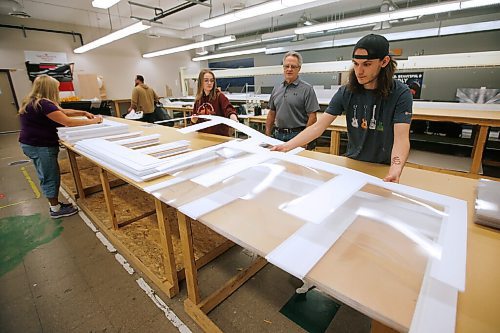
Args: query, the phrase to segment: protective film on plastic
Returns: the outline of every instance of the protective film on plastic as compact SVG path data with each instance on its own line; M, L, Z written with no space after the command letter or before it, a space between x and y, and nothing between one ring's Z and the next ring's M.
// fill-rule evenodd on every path
M415 307L424 275L430 258L440 259L441 247L437 242L445 213L444 208L409 196L371 185L366 185L319 224L308 222L265 257L279 267L300 278L306 278L316 284L323 290L330 291L333 295L356 307L358 303L375 310L389 318L401 318L401 327L408 327L413 311L406 311ZM389 307L386 299L394 299L394 303Z
M176 208L181 212L208 225L223 235L246 246L254 249L264 255L283 241L295 230L304 224L303 221L284 212L280 207L312 192L320 185L335 178L335 174L275 159L271 155L252 165L246 163L252 155L235 149L222 148L223 151L213 151L219 157L209 162L185 168L175 173L170 185L152 193L159 199ZM235 174L228 173L223 176L217 174L219 182L207 187L195 182L200 178L229 166L228 170L239 168L239 172ZM237 212L230 215L226 212Z
M193 163L181 164L170 174L174 176L151 193L164 202L175 207L181 212L205 224L222 235L262 256L275 265L298 277L312 282L339 299L357 308L361 303L366 311L377 308L377 314L395 321L393 326L404 330L409 327L415 308L421 309L418 322L427 323L437 303L444 305L442 313L448 313L440 320L448 324L454 322L450 314L456 306L456 291L465 289L465 270L467 205L463 201L426 191L398 184L386 183L377 178L352 170L298 156L268 151L246 142L217 147L207 154L197 156ZM443 302L435 302L437 294L445 289L450 291ZM394 304L387 302L386 297L394 298ZM431 288L422 289L423 283Z

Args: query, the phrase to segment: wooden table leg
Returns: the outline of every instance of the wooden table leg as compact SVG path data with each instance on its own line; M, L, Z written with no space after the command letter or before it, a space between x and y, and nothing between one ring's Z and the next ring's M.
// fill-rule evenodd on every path
M185 215L177 210L177 214L179 226L179 230L182 247L182 250L184 262L185 276L187 288L187 299L195 305L198 305L200 302L200 296L198 286L197 272L195 260L193 244L192 239L192 234L191 223L187 220Z
M471 156L472 158L472 163L470 173L474 174L478 174L480 170L482 162L482 158L484 149L487 139L488 130L488 126L479 126L479 130L476 134L474 141L473 151Z
M107 171L99 167L101 183L109 216L111 221L112 221L113 229L117 230L118 228L118 222L116 216L115 210L114 209L113 200L111 195L111 191L108 178Z
M209 312L228 297L267 264L266 260L260 257L253 261L250 266L228 281L217 290L203 300L201 300L197 277L197 270L193 247L191 223L187 219L185 215L177 211L178 222L183 254L185 275L187 290L187 298L184 303L184 308L187 314L206 332L222 332L210 319L206 314Z
M118 101L114 101L115 111L115 117L121 118L121 113L119 103Z
M171 231L170 224L167 218L167 214L166 205L156 198L154 198L158 224L160 233L160 237L162 249L163 261L167 281L172 285L171 290L170 288L171 293L169 297L175 296L179 291L179 287L174 253L172 241L172 235Z
M76 158L76 153L69 149L67 149L68 158L70 163L70 167L73 178L77 191L77 198L84 199L85 197L85 193L80 175L80 174Z
M331 133L330 152L330 154L337 155L339 155L340 151L340 132L335 130L332 130Z

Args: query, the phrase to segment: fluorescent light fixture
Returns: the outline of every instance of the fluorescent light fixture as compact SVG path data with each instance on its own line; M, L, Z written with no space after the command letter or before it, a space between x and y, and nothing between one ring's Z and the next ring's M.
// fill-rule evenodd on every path
M388 41L402 40L407 39L416 39L421 38L438 36L439 34L439 28L428 28L430 29L425 29L410 31L398 32L382 34Z
M500 3L500 0L471 0L467 1L447 1L429 5L397 10L389 12L373 14L326 23L294 29L296 34L304 34L327 30L357 26L365 24L370 24L393 20L419 16L436 14L446 12L457 11L468 8L492 5Z
M116 31L80 47L75 49L73 52L76 53L83 53L106 44L110 43L125 37L139 32L147 29L151 28L150 22L141 21Z
M296 35L294 33L293 35L289 35L281 36L266 38L262 38L262 42L267 42L280 40L287 39L291 39L296 37Z
M465 9L478 7L487 6L500 4L500 1L496 0L471 0L467 1L462 1L461 6L462 9Z
M189 50L217 44L225 43L235 41L236 37L232 35L222 37L194 43L168 49L161 50L149 53L143 54L142 57L147 58L155 57L170 54Z
M245 41L240 43L228 44L218 46L218 49L221 50L229 49L234 48L238 48L240 47L252 45L259 44L262 42L260 38L258 39L249 41Z
M495 30L500 29L500 20L495 21L491 21L475 23L459 25L443 27L440 28L439 33L440 36L466 33L484 31Z
M119 0L93 0L92 2L92 6L96 8L106 9L109 8L119 2L121 1Z
M267 50L264 48L257 48L255 49L251 49L239 51L228 52L226 53L214 54L206 56L198 57L193 58L192 61L199 61L212 59L228 57L243 55L254 54L259 53L263 53Z
M305 4L319 0L273 0L230 13L226 14L206 20L200 23L200 27L205 28L210 28L257 16L258 16L274 12L287 8Z
M442 27L390 33L382 34L388 41L392 41L433 37L466 33L494 30L500 29L500 20L491 21ZM265 52L267 54L285 53L292 50L296 51L346 46L355 45L361 37L357 37L355 38L350 38L330 40L300 44L292 44L287 46L267 48Z

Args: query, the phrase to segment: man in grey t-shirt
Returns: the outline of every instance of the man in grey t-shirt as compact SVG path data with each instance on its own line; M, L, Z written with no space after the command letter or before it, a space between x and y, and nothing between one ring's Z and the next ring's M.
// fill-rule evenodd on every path
M354 48L352 57L353 67L350 73L349 84L340 88L331 101L324 115L315 124L287 143L272 148L278 151L287 151L304 144L318 137L332 123L336 116L345 113L348 127L348 146L346 156L363 161L391 164L388 173L384 178L385 181L398 182L410 150L409 134L412 112L412 97L408 88L393 78L396 67L396 63L389 54L389 43L383 36L371 34L360 39Z
M266 135L270 136L283 141L289 141L307 127L316 122L316 113L320 108L314 91L312 86L306 82L301 80L298 75L302 64L302 57L298 52L291 51L286 53L283 59L284 81L275 87L272 92L269 101L269 112L266 121Z

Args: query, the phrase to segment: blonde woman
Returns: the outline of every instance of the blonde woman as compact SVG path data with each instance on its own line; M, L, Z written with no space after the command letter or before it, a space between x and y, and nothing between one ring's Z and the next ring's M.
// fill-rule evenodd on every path
M215 115L229 118L235 121L238 121L237 113L235 109L224 94L218 91L214 74L208 69L204 69L199 72L196 98L193 109L193 116L200 115ZM226 136L230 136L230 128L224 124L220 124L201 130L202 132ZM198 117L193 117L191 121L195 123L199 121Z
M61 203L58 199L60 180L59 164L57 159L59 150L58 136L56 128L62 126L75 126L102 123L102 117L93 115L89 112L65 109L61 108L59 104L59 81L47 75L41 75L34 80L32 90L24 99L19 111L21 126L19 141L24 154L32 160L36 170L44 196L48 199L50 207L50 214L53 219L72 215L77 213L78 209L70 204ZM88 119L70 118L72 116L84 116Z

